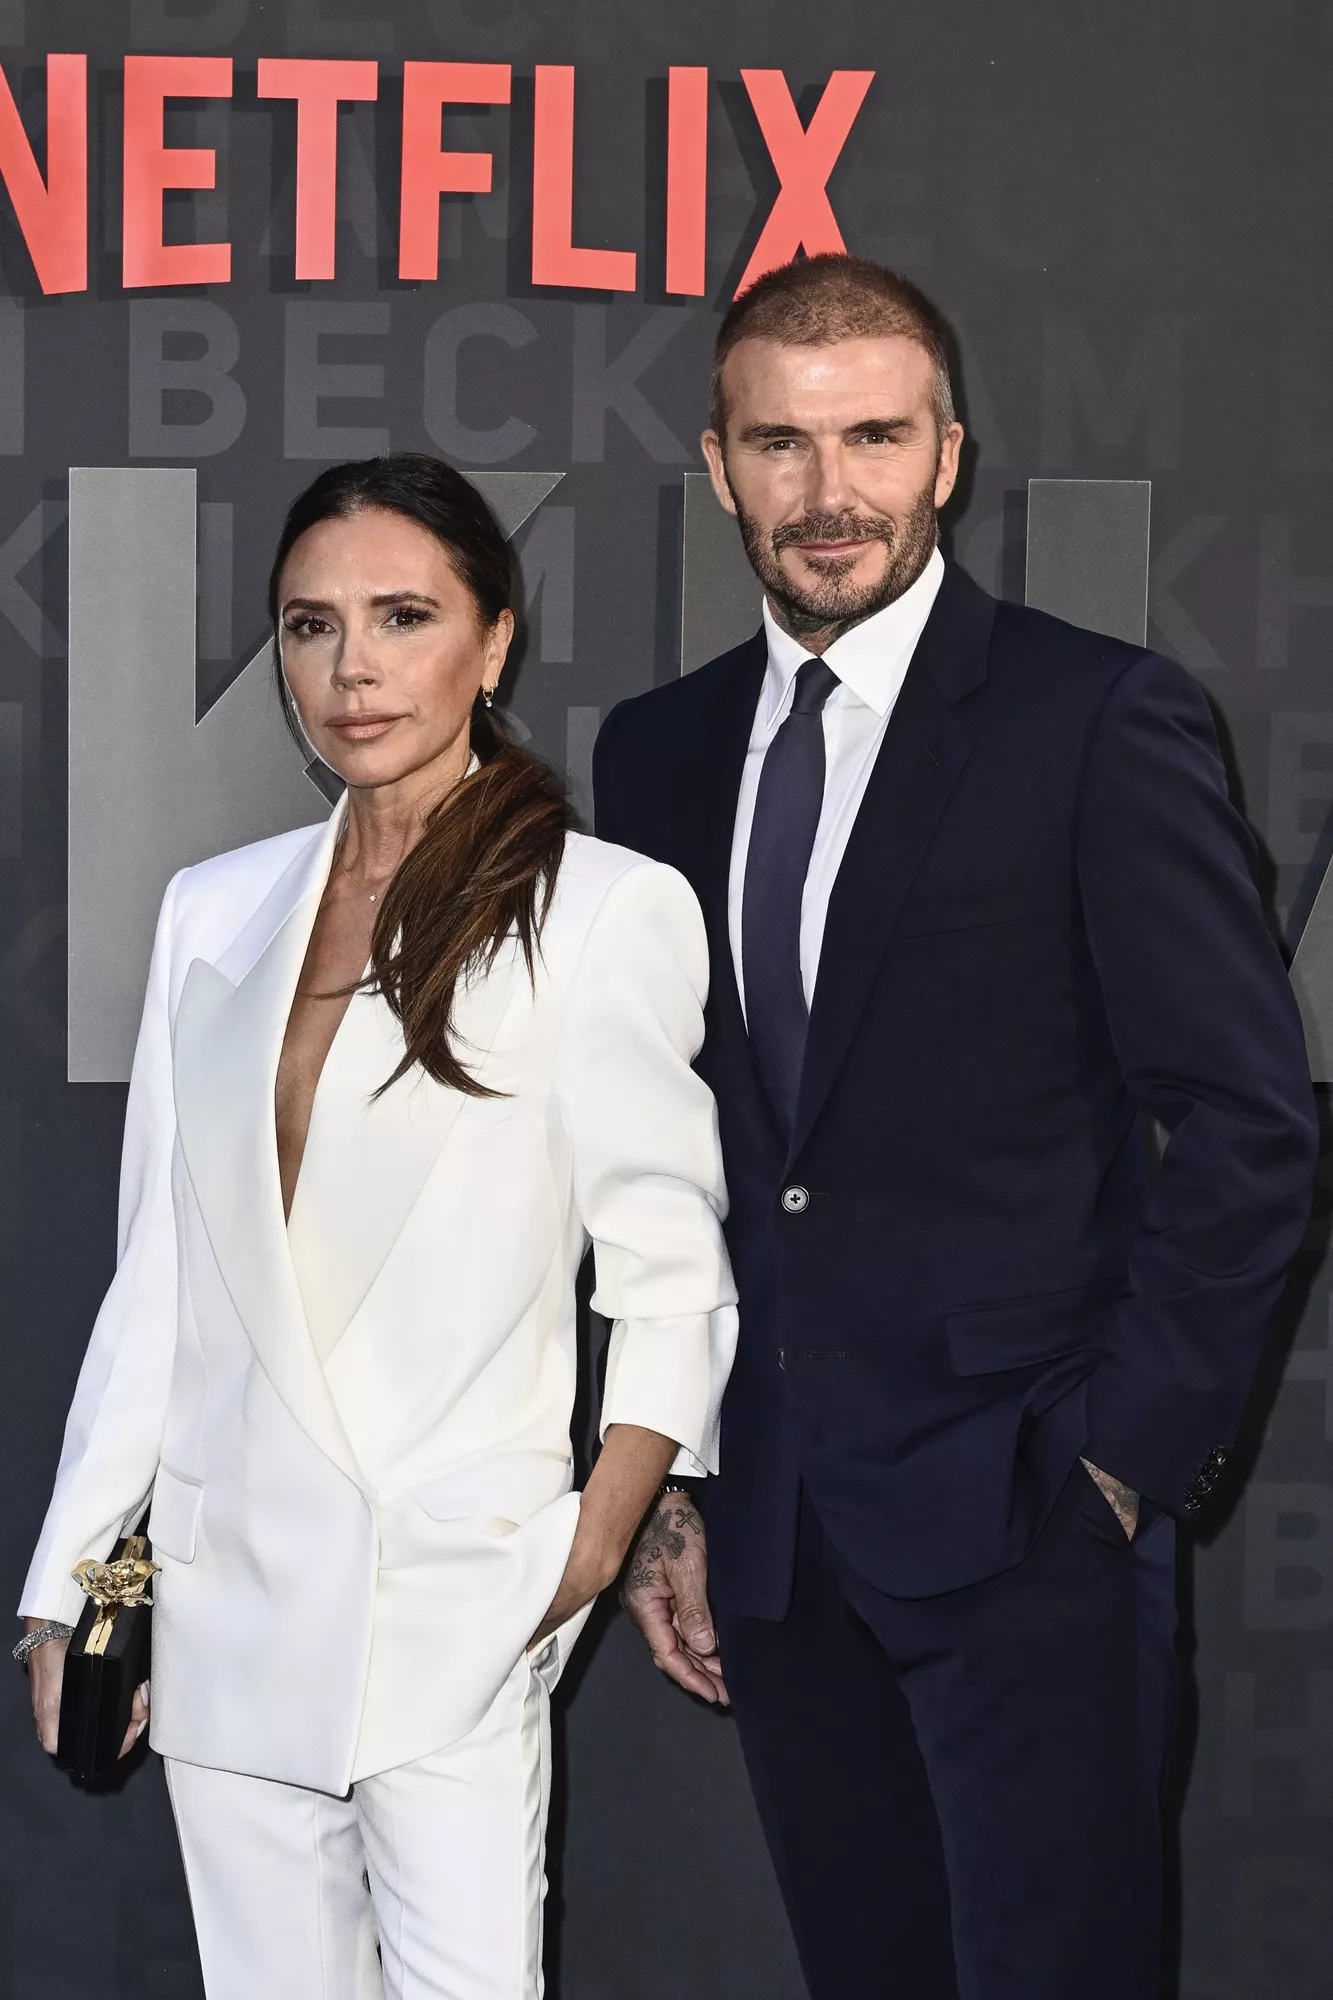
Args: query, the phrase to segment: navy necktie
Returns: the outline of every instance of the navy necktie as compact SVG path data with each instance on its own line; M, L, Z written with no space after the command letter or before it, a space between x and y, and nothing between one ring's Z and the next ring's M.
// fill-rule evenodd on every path
M803 893L823 802L825 763L822 708L839 681L832 668L820 659L808 659L797 672L791 709L765 752L746 861L742 909L742 969L749 1040L760 1078L787 1135L793 1129L809 1016L801 978L800 937Z

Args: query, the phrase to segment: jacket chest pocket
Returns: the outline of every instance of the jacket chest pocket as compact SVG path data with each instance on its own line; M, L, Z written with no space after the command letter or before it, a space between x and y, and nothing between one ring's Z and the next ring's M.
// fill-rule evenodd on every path
M989 928L1019 920L1041 908L1043 899L1039 885L1029 883L1003 887L988 887L914 896L905 904L894 930L894 940Z

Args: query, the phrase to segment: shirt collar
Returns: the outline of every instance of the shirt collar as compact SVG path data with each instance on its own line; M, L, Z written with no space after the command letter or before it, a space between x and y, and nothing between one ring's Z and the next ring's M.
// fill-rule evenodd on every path
M882 718L890 711L899 693L914 651L944 577L944 561L937 546L921 573L900 597L847 632L830 646L823 657L848 691ZM785 711L797 670L812 656L776 623L766 596L763 606L763 624L767 647L764 706L767 726L773 727Z

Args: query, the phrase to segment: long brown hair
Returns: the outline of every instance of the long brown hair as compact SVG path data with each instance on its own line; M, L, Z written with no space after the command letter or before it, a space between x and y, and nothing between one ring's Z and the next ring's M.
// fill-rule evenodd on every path
M381 994L401 1025L405 1052L384 1090L418 1063L438 1084L485 1098L499 1094L473 1077L456 1048L453 1015L459 981L489 969L507 938L516 937L531 978L567 835L576 822L566 798L546 764L508 738L478 697L471 720L471 744L480 766L430 812L420 838L404 859L380 902L365 989ZM455 573L473 595L480 628L489 629L511 603L513 580L509 547L494 515L476 488L452 467L427 455L400 453L329 468L293 502L282 528L269 581L269 613L277 633L281 571L296 540L322 520L348 517L369 508L400 514L427 529L441 543ZM278 689L288 727L304 742L274 644Z

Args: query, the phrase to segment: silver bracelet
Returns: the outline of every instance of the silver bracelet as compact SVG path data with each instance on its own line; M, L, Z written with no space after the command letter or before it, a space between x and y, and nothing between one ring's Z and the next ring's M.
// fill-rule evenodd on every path
M58 1621L47 1621L34 1630L23 1635L13 1649L12 1656L18 1664L25 1664L31 1652L44 1644L57 1639L68 1639L73 1634L74 1626Z
M693 1501L693 1495L690 1488L669 1477L659 1488L655 1500L661 1500L672 1495L677 1495Z

